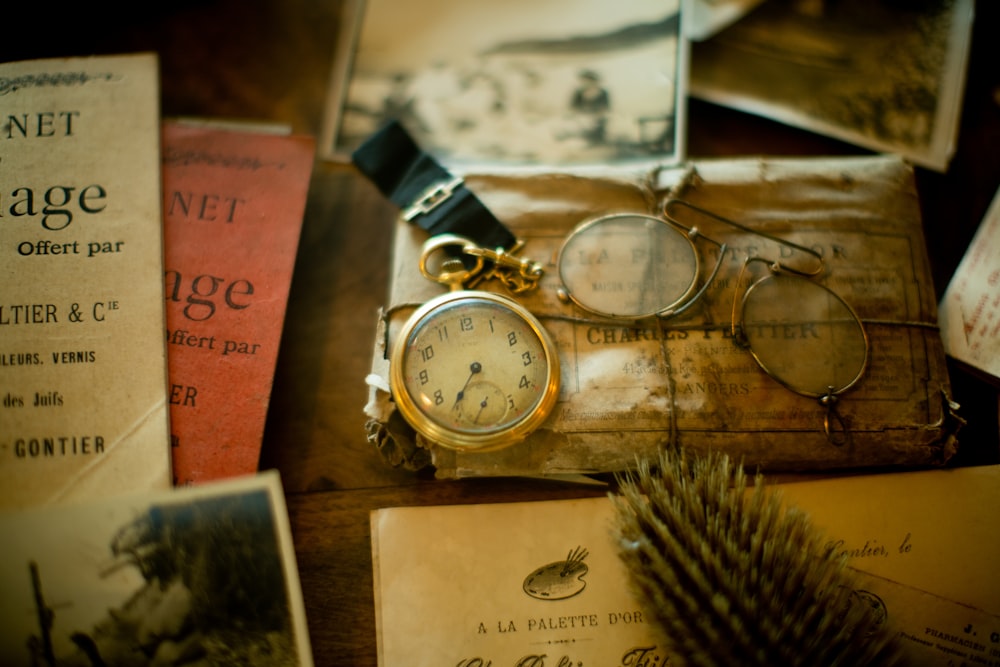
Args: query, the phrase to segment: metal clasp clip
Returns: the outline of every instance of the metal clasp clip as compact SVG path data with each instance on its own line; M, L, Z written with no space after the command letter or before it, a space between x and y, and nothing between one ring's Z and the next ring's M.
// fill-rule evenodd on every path
M448 181L435 183L426 189L420 197L402 212L402 216L405 221L410 222L418 216L428 214L453 195L455 191L465 183L461 177L454 177Z
M465 237L447 234L432 237L425 242L421 255L419 267L422 274L429 279L448 285L454 290L462 286L471 290L484 280L497 279L511 292L516 294L531 290L536 287L544 272L542 264L528 259L513 256L524 246L523 240L518 240L509 251L502 248L490 249L481 247ZM455 254L456 250L475 259L475 265L470 268L464 267Z
M544 272L542 264L527 258L522 258L514 256L524 247L524 241L519 239L509 251L501 247L494 249L484 248L470 243L463 248L465 253L485 260L491 264L490 270L481 272L470 280L468 286L472 288L483 280L498 279L514 294L535 289Z

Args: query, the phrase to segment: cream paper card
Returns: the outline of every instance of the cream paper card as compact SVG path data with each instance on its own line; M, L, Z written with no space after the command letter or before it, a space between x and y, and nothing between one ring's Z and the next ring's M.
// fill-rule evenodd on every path
M657 643L637 600L631 595L625 569L618 559L612 531L613 507L606 498L480 505L376 509L371 522L379 664L383 667L438 665L663 665L670 658ZM830 536L830 547L850 553L849 565L860 571L856 599L877 608L894 628L915 665L946 665L960 655L979 664L1000 664L1000 578L994 576L1000 543L991 514L1000 499L1000 466L984 468L877 475L778 485L786 500L809 512L817 526Z
M881 577L858 571L857 587L851 600L871 605L885 622L893 625L901 651L906 658L901 664L952 667L956 665L985 665L995 667L1000 664L1000 616L966 605Z
M416 667L446 665L577 665L660 664L665 658L653 639L641 609L624 584L626 575L611 538L612 505L606 498L547 502L389 509L376 511L371 515L379 663L383 667Z
M169 487L170 475L164 318L160 181L158 64L154 54L32 61L0 65L0 95L3 123L0 142L0 508L24 507L124 492Z
M1000 188L990 206L945 292L939 307L939 319L945 351L948 355L992 376L995 381L1000 380L1000 292L997 288L1000 283Z

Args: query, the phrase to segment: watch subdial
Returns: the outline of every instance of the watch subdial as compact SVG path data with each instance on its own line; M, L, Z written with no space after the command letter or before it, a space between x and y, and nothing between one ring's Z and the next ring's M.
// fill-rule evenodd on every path
M458 418L463 422L480 427L487 427L500 423L506 415L508 410L508 403L502 390L492 382L484 381L470 383L465 389L461 401L457 404Z

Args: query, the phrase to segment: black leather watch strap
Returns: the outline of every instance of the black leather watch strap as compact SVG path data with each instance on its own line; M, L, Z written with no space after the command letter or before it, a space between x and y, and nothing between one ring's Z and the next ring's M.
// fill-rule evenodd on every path
M392 120L367 139L352 154L352 162L388 199L400 207L403 218L417 225L434 235L448 233L463 236L486 248L512 248L516 241L515 237L464 184L462 179L455 177L429 154L422 150L399 121Z

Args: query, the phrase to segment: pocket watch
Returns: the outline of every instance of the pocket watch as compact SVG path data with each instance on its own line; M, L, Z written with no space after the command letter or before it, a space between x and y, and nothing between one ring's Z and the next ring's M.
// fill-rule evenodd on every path
M399 411L416 431L438 445L459 450L487 451L515 444L539 427L551 413L558 397L560 373L557 349L541 323L521 303L497 293L462 288L466 281L482 270L484 252L500 267L497 257L463 237L444 235L427 240L421 257L420 270L427 278L450 285L452 290L421 305L403 325L390 355L390 387ZM474 257L475 266L469 270L457 259L444 260L438 268L428 268L434 254L449 247L459 247L465 257Z

